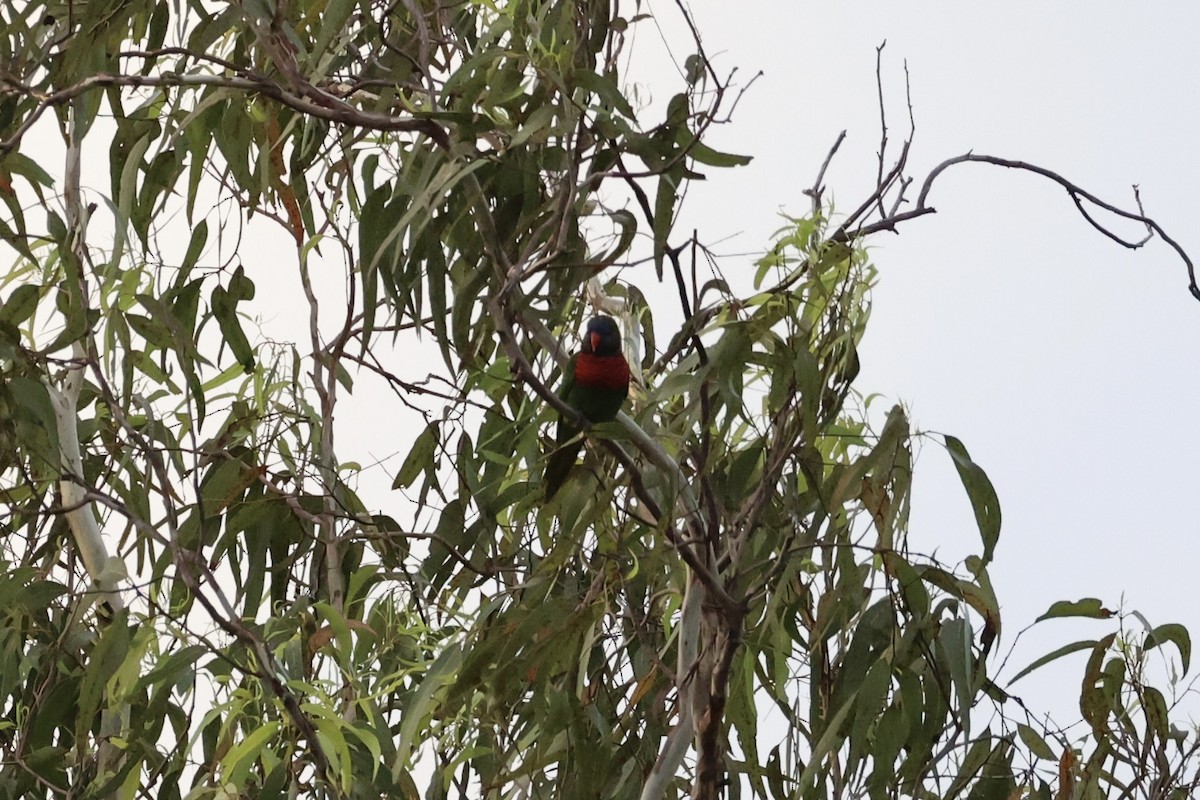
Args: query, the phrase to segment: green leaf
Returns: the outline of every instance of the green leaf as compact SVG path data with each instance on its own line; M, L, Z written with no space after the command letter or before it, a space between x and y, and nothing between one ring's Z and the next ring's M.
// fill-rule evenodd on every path
M957 701L959 718L966 733L969 737L971 708L975 692L973 677L973 662L972 655L973 635L969 621L965 616L943 622L938 635L938 641L944 649L951 681L954 687Z
M363 284L364 322L365 334L369 336L373 329L378 300L379 275L381 268L390 268L388 255L390 242L394 241L393 226L403 207L404 198L392 201L393 189L391 184L384 184L371 191L359 212L358 236L359 240L358 253Z
M218 285L214 288L211 298L212 310L225 341L229 346L235 358L247 374L254 371L255 364L254 352L242 328L237 309L237 303L241 300L252 298L254 292L252 282L244 276L243 267L238 267L228 289Z
M423 432L419 435L394 480L392 485L392 489L408 488L424 470L433 466L433 457L439 441L438 435L439 429L439 423L435 421L429 424Z
M910 709L904 708L898 703L893 703L883 713L876 726L874 740L869 743L869 757L875 765L870 777L871 797L889 796L898 782L895 763L902 747L913 744L909 737L919 720L920 708ZM878 663L887 664L884 659Z
M166 655L151 669L140 678L137 684L137 691L146 691L156 684L172 686L187 685L195 675L195 662L209 650L201 645L190 645L176 652Z
M27 179L40 197L42 197L41 187L52 188L55 184L54 178L41 167L36 161L17 151L13 151L5 154L3 161L4 168L14 174L21 175Z
M972 788L966 800L1011 800L1016 784L1011 765L1013 748L1009 739L1001 738L996 743L983 766L979 779Z
M891 665L887 658L878 658L870 665L858 691L855 716L850 736L851 761L871 755L868 749L870 742L868 731L880 718L885 708L891 683Z
M688 94L681 92L674 95L668 103L666 118L663 124L663 128L681 128L686 124L690 110L690 104Z
M1084 720L1088 722L1097 741L1103 741L1107 739L1109 728L1107 721L1109 714L1116 708L1120 707L1113 702L1119 703L1119 698L1110 696L1104 689L1101 681L1103 673L1102 666L1104 656L1115 640L1116 633L1108 635L1094 644L1084 672L1080 697L1080 710Z
M452 565L458 561L451 562L451 551L462 557L478 539L477 523L469 527L466 523L466 512L465 503L462 498L455 498L446 505L439 516L435 533L437 538L430 543L428 555L422 567L422 574L426 576L432 585L440 586L452 573Z
M63 329L46 348L46 352L53 352L69 345L83 337L87 332L91 323L98 319L99 311L86 312L82 305L76 302L72 296L78 293L61 287L56 296L56 305L60 312L65 318L65 324ZM72 281L68 280L67 285L71 287L75 285Z
M632 244L637 232L637 219L632 213L625 209L618 209L610 215L612 220L619 226L620 230L618 241L610 251L599 258L594 265L594 269L600 269L611 265L627 252Z
M104 706L104 698L108 681L117 671L126 658L130 644L130 629L122 619L116 619L103 633L91 654L89 668L84 672L80 687L76 718L76 737L81 740L85 738L91 725Z
M221 762L223 782L236 786L242 786L246 779L247 772L261 756L270 739L276 735L281 725L280 721L260 721L251 732L230 748Z
M1033 755L1043 760L1056 761L1058 757L1040 734L1030 726L1022 723L1017 723L1018 733L1022 741Z
M668 237L672 229L674 208L677 200L679 190L677 170L672 170L659 176L658 187L656 197L653 228L654 258L657 273L660 277L663 273L663 262L666 252Z
M895 577L895 581L908 607L907 611L914 619L923 619L929 614L931 605L930 595L918 573L899 553L893 552L883 554L885 563L889 566Z
M1009 682L1010 686L1026 675L1041 667L1058 659L1073 653L1094 648L1099 642L1095 640L1081 640L1063 646L1039 658L1018 672Z
M1115 612L1103 607L1101 600L1094 598L1085 598L1078 601L1058 601L1052 604L1046 612L1037 618L1034 622L1040 622L1048 619L1064 617L1078 617L1104 619L1112 617Z
M0 309L0 320L15 326L20 325L33 314L37 307L41 294L41 286L25 284L17 287L8 297Z
M755 652L744 647L738 657L738 668L732 671L727 709L727 716L744 752L752 752L757 740L758 709L754 700L755 684ZM653 671L643 679L648 680Z
M971 502L984 546L983 560L986 564L991 560L998 540L1001 526L1001 512L998 498L994 489L984 470L971 460L967 450L960 440L947 434L944 438L947 449L950 454Z
M243 498L248 488L256 482L256 474L254 469L238 458L233 457L220 459L209 471L200 485L203 511L206 518L216 516Z
M35 261L35 255L28 245L27 241L28 237L24 230L23 220L19 219L15 220L17 224L16 231L11 227L0 216L0 240L8 243L21 255L31 261Z
M518 147L545 129L549 128L555 117L558 110L553 106L542 106L534 111L524 123L509 143L510 148ZM518 88L518 95L524 91Z
M231 297L237 302L252 300L255 295L255 285L245 274L244 267L238 267L234 272L230 280L228 290Z
M126 323L151 346L152 350L165 349L172 349L174 342L170 330L159 321L149 317L128 312L125 317Z
M843 724L852 710L856 707L856 695L850 697L837 711L829 721L820 738L813 749L810 759L796 785L803 791L819 774L823 762L827 756L841 745L845 738L841 730Z
M615 110L628 119L636 119L636 114L626 98L617 88L615 72L600 75L588 70L582 70L576 73L575 80L577 85L596 95L604 106L611 110Z
M416 691L406 705L397 746L397 755L393 770L393 779L407 766L417 741L417 734L426 723L426 718L437 709L440 697L455 679L463 662L463 653L460 644L452 643L443 649L425 673Z
M185 278L196 264L207 241L208 231L207 221L203 219L193 229L185 256L181 266L181 276L177 279L177 283Z
M950 786L945 796L951 798L956 797L975 777L987 762L992 752L990 736L982 736L977 739L967 752L960 764L958 774Z
M897 403L890 411L876 445L869 453L855 461L852 466L841 475L834 486L831 503L835 507L839 507L849 500L858 496L861 488L862 481L874 467L882 462L890 455L891 459L886 462L888 472L900 449L909 436L909 423L902 407Z
M12 421L19 441L38 457L35 463L40 468L48 468L56 473L60 469L59 443L57 417L48 389L39 381L19 375L8 379L7 388L16 407L12 409Z
M22 769L27 770L42 782L39 793L35 793L31 784L28 792L20 792L21 796L32 797L44 794L47 787L54 787L56 795L67 796L71 782L67 775L65 767L70 761L69 755L72 751L62 747L47 746L33 749L22 757ZM46 698L47 702L58 701L61 706L62 697Z
M1167 704L1162 692L1151 686L1145 686L1142 691L1142 705L1147 724L1147 729L1162 741L1166 741L1169 731L1169 718Z
M1144 649L1149 650L1167 642L1175 644L1180 653L1183 674L1186 675L1190 666L1190 636L1186 627L1177 623L1168 623L1154 628L1145 639Z
M310 50L314 68L323 59L330 55L327 51L335 36L344 35L346 23L357 4L356 0L328 0L319 16L314 18L319 22L316 26L317 32L317 38Z
M143 134L130 146L121 133L114 139L110 156L113 170L112 176L116 185L116 199L121 223L127 222L134 223L135 229L145 246L147 242L147 231L142 227L137 226L136 210L135 206L137 177L143 164L143 157L157 134L157 130ZM123 249L124 225L119 223L120 239L116 245L117 249ZM129 135L137 135L137 131L145 131L145 125L136 125Z
M722 167L731 167L748 165L754 159L750 156L744 156L717 151L696 140L688 149L688 155L696 161L709 166Z

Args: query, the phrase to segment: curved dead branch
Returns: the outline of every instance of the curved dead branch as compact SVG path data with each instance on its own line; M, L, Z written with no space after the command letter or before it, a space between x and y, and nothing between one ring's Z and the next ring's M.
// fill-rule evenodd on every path
M923 181L915 207L907 211L890 214L874 222L851 228L844 223L831 237L832 241L845 242L882 231L895 232L898 224L924 215L936 213L936 208L929 204L928 199L935 180L950 167L967 162L982 163L1025 171L1047 178L1064 189L1086 221L1099 232L1123 247L1133 250L1140 249L1156 236L1168 245L1184 263L1188 274L1188 288L1193 297L1200 301L1200 287L1197 283L1194 263L1184 248L1153 219L1144 213L1138 186L1132 187L1138 211L1128 210L1107 202L1052 170L1028 162L969 152L945 160L932 169ZM1134 240L1119 235L1088 212L1087 203L1118 217L1145 225L1147 232L1144 237Z

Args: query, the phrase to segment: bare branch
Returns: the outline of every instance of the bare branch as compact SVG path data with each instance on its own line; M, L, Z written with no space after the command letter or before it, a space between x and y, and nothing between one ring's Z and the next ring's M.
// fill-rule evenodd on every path
M1085 212L1082 204L1084 200L1116 216L1143 224L1172 248L1185 264L1189 280L1188 286L1190 293L1200 301L1200 287L1197 283L1194 265L1187 253L1157 222L1143 213L1139 191L1135 187L1134 191L1138 212L1128 211L1105 201L1053 171L1027 162L971 153L968 153L945 160L934 168L926 177L918 196L916 209L906 215L898 215L875 225L889 222L893 224L904 219L935 211L926 203L935 179L951 166L968 162L985 163L1033 173L1051 180L1065 190L1090 224L1109 238L1129 249L1139 249L1151 239L1150 235L1138 241L1125 240L1095 220ZM855 231L855 236L866 235L874 225ZM874 229L890 229L890 225Z
M821 207L824 190L823 180L831 162L847 135L847 131L843 129L839 134L823 162L812 187L803 192L812 199L812 214L818 213Z
M877 186L883 187L884 167L888 141L888 134L882 75L882 53L887 44L885 39L876 49L876 77L881 135L879 149L877 155ZM875 197L881 219L887 216L883 203L883 192L878 192Z

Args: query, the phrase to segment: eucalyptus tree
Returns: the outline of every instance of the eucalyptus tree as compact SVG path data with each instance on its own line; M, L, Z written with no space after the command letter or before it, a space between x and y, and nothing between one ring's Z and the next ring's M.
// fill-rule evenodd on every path
M674 226L689 181L749 162L705 144L712 126L730 122L740 88L714 66L687 11L600 0L442 3L438 0L31 2L0 7L0 235L9 248L0 309L0 495L3 499L0 652L0 792L6 796L313 797L833 797L1185 796L1195 782L1196 731L1170 725L1168 695L1145 681L1144 662L1166 643L1186 674L1191 642L1181 626L1118 630L1101 640L1067 644L1030 667L1082 649L1091 652L1082 686L1083 737L1049 729L990 679L988 656L1003 628L987 571L1000 538L1000 505L990 482L959 439L933 436L955 464L979 525L979 552L956 569L909 549L906 538L915 435L901 406L870 416L854 384L875 272L865 248L873 236L934 212L929 195L942 171L969 160L1032 171L1062 186L1078 205L1134 219L1189 259L1142 210L1120 210L1045 168L972 153L950 159L917 182L907 172L908 144L880 157L878 186L851 212L833 217L823 201L825 161L802 209L755 260L732 265ZM553 392L574 332L597 311L620 319L636 384L623 415L587 430L584 461L551 501L540 490L553 419L573 413ZM672 17L681 69L653 87L665 104L644 104L627 71L631 31ZM1056 604L1045 616L1113 616L1097 601Z

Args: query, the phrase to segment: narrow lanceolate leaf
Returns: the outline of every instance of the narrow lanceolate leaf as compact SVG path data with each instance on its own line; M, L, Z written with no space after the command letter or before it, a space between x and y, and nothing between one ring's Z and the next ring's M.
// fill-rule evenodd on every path
M202 219L193 229L181 268L184 278L196 264L207 242L208 232L207 221Z
M59 467L59 451L58 422L48 389L40 382L24 376L16 376L8 379L6 389L12 403L8 410L9 418L5 421L13 426L17 439L34 457L38 467L57 471Z
M1017 723L1018 733L1022 741L1033 755L1041 759L1052 761L1056 761L1057 757L1052 749L1038 732L1030 726L1022 723Z
M1144 646L1146 650L1156 647L1166 642L1174 643L1180 652L1183 675L1189 671L1190 663L1190 635L1186 627L1177 623L1168 623L1154 628L1147 637Z
M277 733L281 724L277 721L269 721L259 725L230 749L222 761L222 777L232 785L238 785L244 780L245 772L258 760L263 759L267 744Z
M1058 601L1052 604L1049 609L1034 621L1039 622L1053 618L1068 617L1081 617L1102 619L1112 617L1115 612L1104 607L1101 600L1094 598L1084 598L1078 601Z
M1061 647L1039 658L1021 670L1009 681L1010 685L1016 682L1026 675L1043 666L1067 655L1085 650L1090 650L1098 644L1098 640L1081 640Z
M396 750L396 760L393 766L393 774L398 775L400 771L407 767L414 748L418 743L417 738L418 732L427 721L427 716L433 713L437 707L439 698L456 678L463 662L462 648L456 644L449 644L435 659L421 678L418 687L406 706Z
M423 432L419 435L392 484L393 489L407 488L411 486L418 476L424 471L432 466L439 439L438 435L439 425L436 421L429 424Z
M677 170L672 170L661 175L659 179L655 205L653 230L654 256L656 270L661 277L663 268L663 260L665 256L668 236L671 230L674 212L679 190Z
M220 286L215 287L211 298L212 310L226 343L236 359L247 373L254 371L255 361L254 352L244 332L237 310L237 304L242 301L252 299L254 295L254 285L244 273L243 268L239 267L235 272L228 289Z
M843 724L856 705L856 694L847 699L832 717L820 738L816 743L807 766L801 775L797 785L802 789L819 775L825 764L826 757L843 743L845 737L842 732Z
M963 726L965 734L969 736L971 703L975 693L973 674L972 652L973 636L968 617L947 620L942 626L938 638L939 643L943 646L952 684L955 690L960 722Z
M981 735L968 750L959 767L958 775L950 785L946 797L956 797L970 783L974 780L984 766L992 752L991 743L991 737Z
M1158 737L1161 742L1166 740L1169 730L1169 718L1166 700L1162 692L1152 686L1148 686L1143 688L1142 697L1142 706L1148 730Z
M0 310L0 321L14 325L19 325L31 316L36 309L41 293L41 287L30 284L24 284L14 289L5 300Z
M753 160L751 156L745 156L717 151L697 141L688 148L688 155L696 161L702 164L719 167L730 167L747 165Z
M1098 741L1107 738L1109 732L1108 725L1109 714L1115 709L1113 700L1118 700L1104 691L1101 681L1103 659L1116 638L1116 633L1108 635L1097 642L1093 647L1082 680L1080 698L1080 710L1084 720L1090 724L1094 735Z
M867 455L860 458L840 477L833 491L832 504L836 506L857 495L861 490L862 480L877 467L882 467L880 473L884 476L889 474L909 434L909 427L907 417L902 407L897 404L890 411L876 445Z
M945 442L971 503L984 546L983 559L985 563L991 560L998 540L1001 526L1001 512L998 498L994 488L983 469L972 461L967 450L961 441L955 437L946 434Z
M839 225L864 199L814 190L806 201L778 175L776 201L808 207L768 241L736 245L766 255L736 268L710 251L713 231L677 228L692 182L750 161L716 124L741 113L725 63L710 63L675 4L579 2L0 0L0 171L0 249L16 250L0 277L0 705L0 797L67 796L75 785L98 797L440 797L448 795L615 798L723 797L1011 800L1187 794L1200 754L1170 681L1190 668L1190 635L1176 624L1058 638L1017 678L1074 668L1064 687L1091 725L1060 732L996 684L1001 611L988 571L1001 529L995 488L958 439L945 439L983 544L947 556L931 539L909 536L913 436L904 409L858 393L859 361L874 281L870 241ZM537 481L557 448L555 332L595 312L620 317L634 387L615 422L607 380L561 395L595 424L553 502ZM680 69L631 84L625 61L662 24ZM1066 598L1041 619L1113 617L1100 600ZM70 529L84 517L99 525L119 555L84 547ZM642 295L653 262L670 276L670 307ZM82 460L61 472L67 420ZM305 291L316 307L272 309ZM111 608L118 585L138 617ZM730 226L747 203L722 197Z

